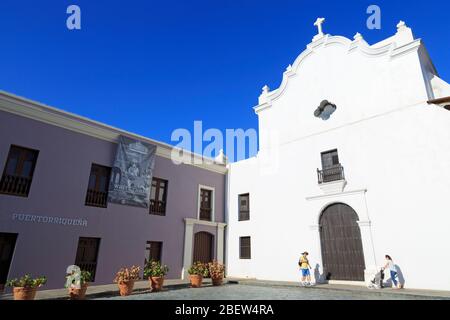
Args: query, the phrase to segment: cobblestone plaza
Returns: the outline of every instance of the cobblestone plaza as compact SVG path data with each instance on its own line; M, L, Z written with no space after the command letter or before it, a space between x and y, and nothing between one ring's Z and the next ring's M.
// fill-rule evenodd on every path
M197 289L186 288L178 289L171 289L157 293L139 293L124 297L118 296L97 298L103 300L415 300L419 299L434 300L439 300L439 297L421 297L413 295L403 295L380 291L380 290L368 292L310 288L253 285L241 285L230 284L219 287L204 287Z

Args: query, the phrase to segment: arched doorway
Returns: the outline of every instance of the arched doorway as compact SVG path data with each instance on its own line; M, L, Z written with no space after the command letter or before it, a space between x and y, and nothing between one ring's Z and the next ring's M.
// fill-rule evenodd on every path
M213 259L213 248L214 236L207 232L197 232L194 237L194 248L193 261L195 262L199 261L205 263L211 262Z
M330 280L364 281L365 262L360 229L358 223L358 215L350 206L341 203L337 203L329 206L322 212L319 223L320 227L320 233L322 257L324 275Z

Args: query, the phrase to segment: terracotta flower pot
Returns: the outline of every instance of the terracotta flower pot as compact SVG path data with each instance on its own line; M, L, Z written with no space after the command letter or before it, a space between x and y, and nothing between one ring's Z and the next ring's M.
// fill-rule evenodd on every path
M190 277L191 287L196 288L198 288L202 286L203 276L201 275L190 275Z
M122 296L127 296L131 294L133 290L134 286L135 280L128 280L130 281L125 281L118 283L120 294Z
M151 286L152 292L157 292L162 290L163 285L164 281L164 277L149 277L149 279Z
M89 284L87 283L83 283L80 289L74 288L70 288L69 291L69 295L71 300L81 300L85 299L86 292Z
M14 286L13 291L14 300L34 300L36 294L37 288L27 287L15 287Z
M218 286L222 285L223 281L223 277L214 277L213 279L212 277L212 282L213 286Z

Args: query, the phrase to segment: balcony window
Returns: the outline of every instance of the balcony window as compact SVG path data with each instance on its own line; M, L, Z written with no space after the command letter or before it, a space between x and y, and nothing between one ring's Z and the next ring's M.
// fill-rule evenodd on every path
M330 150L332 151L323 152L321 155L322 166L322 170L317 169L318 176L318 180L319 184L343 180L345 179L344 173L344 169L340 163L337 150Z
M38 155L38 151L11 145L2 177L0 181L0 193L10 195L26 197L28 196L30 189Z
M157 178L152 178L152 184L150 198L150 214L157 215L165 216L166 212L167 191L168 183L169 181Z
M105 208L107 207L107 203L109 183L111 172L111 168L95 164L92 164L85 204L88 206L91 206Z
M201 188L203 189L200 189L200 220L211 221L212 219L212 190L205 189Z

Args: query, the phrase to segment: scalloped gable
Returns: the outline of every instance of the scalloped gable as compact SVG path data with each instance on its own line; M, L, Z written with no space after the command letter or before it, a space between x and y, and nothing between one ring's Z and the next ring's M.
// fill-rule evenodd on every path
M259 98L259 104L253 108L257 114L271 106L273 101L277 100L283 93L287 87L290 78L297 74L300 70L301 66L307 61L308 57L318 53L320 49L335 46L342 46L348 53L357 52L368 57L375 58L379 58L388 57L392 59L399 57L412 51L418 51L420 47L424 48L421 39L415 39L411 29L410 30L402 20L397 26L397 33L393 36L373 45L368 44L358 32L354 37L354 41L342 36L334 36L327 34L314 41L307 45L307 49L298 56L293 64L289 66L283 74L283 78L279 88L270 92L267 86L264 87L262 93ZM432 63L427 55L427 61L432 67L429 73L437 74Z

